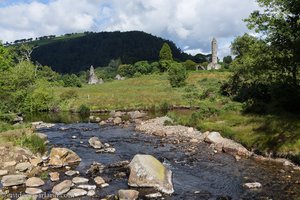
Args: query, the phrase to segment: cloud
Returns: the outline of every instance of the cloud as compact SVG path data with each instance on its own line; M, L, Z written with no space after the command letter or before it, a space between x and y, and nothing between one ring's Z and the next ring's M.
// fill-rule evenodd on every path
M79 1L69 0L55 0L49 1L28 1L24 2L18 1L16 3L0 7L0 38L4 41L12 41L16 39L40 36L54 34L56 35L73 32L92 31L113 31L117 30L121 31L140 30L174 41L179 47L190 53L197 52L210 53L210 42L213 36L217 38L219 46L219 56L221 57L230 53L229 48L230 42L235 37L248 31L242 19L248 17L250 13L258 7L254 0L213 0L191 0L187 1L183 0L117 0L83 0Z

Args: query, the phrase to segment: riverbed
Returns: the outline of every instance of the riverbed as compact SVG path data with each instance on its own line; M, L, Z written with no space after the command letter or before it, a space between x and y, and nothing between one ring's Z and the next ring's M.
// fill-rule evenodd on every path
M135 154L150 154L154 156L173 172L174 195L169 196L164 196L163 199L274 199L299 199L300 195L300 171L294 171L289 167L285 167L280 164L265 162L260 162L249 159L244 159L237 161L230 155L223 153L216 153L205 143L190 143L189 139L185 138L161 138L134 131L134 127L123 128L116 126L100 126L96 123L89 123L72 123L70 124L58 123L52 128L38 130L48 135L49 141L49 149L52 147L65 147L74 151L81 157L82 161L75 169L79 171L81 176L85 176L85 172L93 162L98 162L106 165L124 160L131 160ZM108 195L116 194L119 189L124 189L128 188L127 181L128 176L122 178L114 176L117 172L112 170L107 170L101 175L109 181L109 187L101 189L97 189L95 198L87 197L79 199L97 199L102 198ZM88 139L94 136L99 137L101 141L108 143L117 149L115 153L97 153L88 145ZM243 184L249 182L261 182L262 188L249 190L243 187ZM50 193L51 189L55 184L48 180L43 189ZM137 188L143 195L148 191Z

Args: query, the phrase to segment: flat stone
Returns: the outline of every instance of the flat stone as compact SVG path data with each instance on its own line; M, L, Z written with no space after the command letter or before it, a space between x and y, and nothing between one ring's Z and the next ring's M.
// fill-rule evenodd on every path
M82 196L87 195L87 191L86 191L82 189L76 189L78 188L70 190L67 194L67 196L72 197L78 197Z
M68 176L73 176L77 174L79 174L79 172L78 171L70 170L68 171L67 171L64 173Z
M46 134L43 133L39 133L39 132L35 134L41 139L45 141L49 138L48 137Z
M98 124L101 126L108 124L104 121L102 121Z
M87 196L94 196L96 194L95 190L89 190L87 194Z
M91 190L95 190L96 189L96 185L78 185L77 188Z
M50 180L54 182L55 181L59 181L59 176L60 176L58 172L51 172L49 173L50 177Z
M119 190L118 192L119 200L136 200L138 198L139 192L135 190Z
M28 179L25 184L26 184L27 187L38 187L43 185L46 183L40 178L36 177L32 177Z
M8 174L8 170L0 170L0 176L3 176Z
M156 192L158 193L153 193L145 195L146 198L155 198L155 199L163 196L162 195L160 192ZM195 194L197 194L196 192Z
M34 195L39 194L43 192L41 189L37 188L26 188L25 193L27 194Z
M104 183L99 186L102 188L104 188L109 186L109 184L108 183Z
M53 193L56 195L61 195L67 193L70 189L72 185L72 181L70 180L66 180L58 184L53 187L52 192Z
M90 146L91 146L96 149L100 149L104 147L102 143L98 137L93 137L91 138L90 138L88 142L89 142Z
M25 163L20 163L16 165L15 169L21 172L26 172L24 171L31 170L32 169L32 165L28 162L23 162Z
M4 168L15 166L17 164L16 161L7 161L9 162L4 162L3 165Z
M244 186L245 187L249 189L261 188L262 187L261 183L257 182L253 182L251 183L245 183Z
M26 194L28 195L23 195L18 198L17 200L36 200L38 196L36 195L30 195Z
M76 184L81 184L88 183L89 179L81 177L74 177L72 180L73 183Z
M52 148L50 154L49 166L50 165L56 167L60 167L68 165L75 163L77 163L81 161L81 159L76 153L69 149L65 148Z
M95 183L98 185L104 184L105 182L105 181L102 177L98 176L94 178Z
M5 175L7 176L3 176L1 182L4 187L15 186L24 184L26 180L26 176L24 175Z
M40 165L43 161L42 158L38 157L30 160L31 165L35 166L35 167Z
M128 181L128 185L134 187L153 187L164 193L168 194L172 194L174 191L172 181L172 172L163 165L157 159L150 155L145 155L137 154L139 155L135 155L129 165L130 169L130 175Z

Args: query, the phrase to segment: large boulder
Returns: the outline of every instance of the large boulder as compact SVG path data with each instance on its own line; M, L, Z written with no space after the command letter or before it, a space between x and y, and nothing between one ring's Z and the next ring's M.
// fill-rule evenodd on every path
M211 143L218 147L220 147L223 151L233 155L243 156L247 157L251 155L251 151L250 153L245 147L238 143L232 140L225 138L224 138L217 132L211 132L206 136L205 140L206 142Z
M100 149L104 147L104 146L98 137L93 137L91 138L90 138L88 142L89 142L90 146L91 146L96 149Z
M69 149L65 148L52 148L50 153L49 164L49 165L57 167L60 167L68 165L82 161L81 160L81 159L76 153Z
M139 155L135 155L129 165L130 169L130 174L128 182L129 186L136 187L153 187L164 193L168 194L172 194L174 191L172 181L172 172L163 166L157 159L150 155L143 155L137 154Z
M26 180L26 176L24 175L7 175L2 178L1 182L4 187L15 186L24 184Z
M56 195L59 195L57 196L67 193L69 191L72 185L72 181L70 180L66 180L62 182L53 187L52 192L53 193Z
M32 169L32 165L28 162L23 162L25 163L18 163L15 168L17 170L21 172L26 172L24 171L31 170Z

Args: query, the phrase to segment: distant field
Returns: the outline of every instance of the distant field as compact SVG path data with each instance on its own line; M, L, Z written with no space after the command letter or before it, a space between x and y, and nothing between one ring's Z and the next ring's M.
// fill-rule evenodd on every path
M188 105L188 102L182 97L185 92L185 88L172 88L170 85L166 74L161 75L148 75L136 78L133 78L121 81L115 81L109 82L99 85L85 85L81 88L55 88L56 95L59 95L69 90L77 91L79 98L73 101L71 107L76 109L82 104L89 105L92 110L105 109L119 109L142 108L150 108L151 106L159 104L163 102L168 102L169 105ZM207 78L212 78L220 80L224 80L230 74L227 72L194 72L189 75L187 82L188 85L195 84L199 89L201 86L197 82L202 79Z

